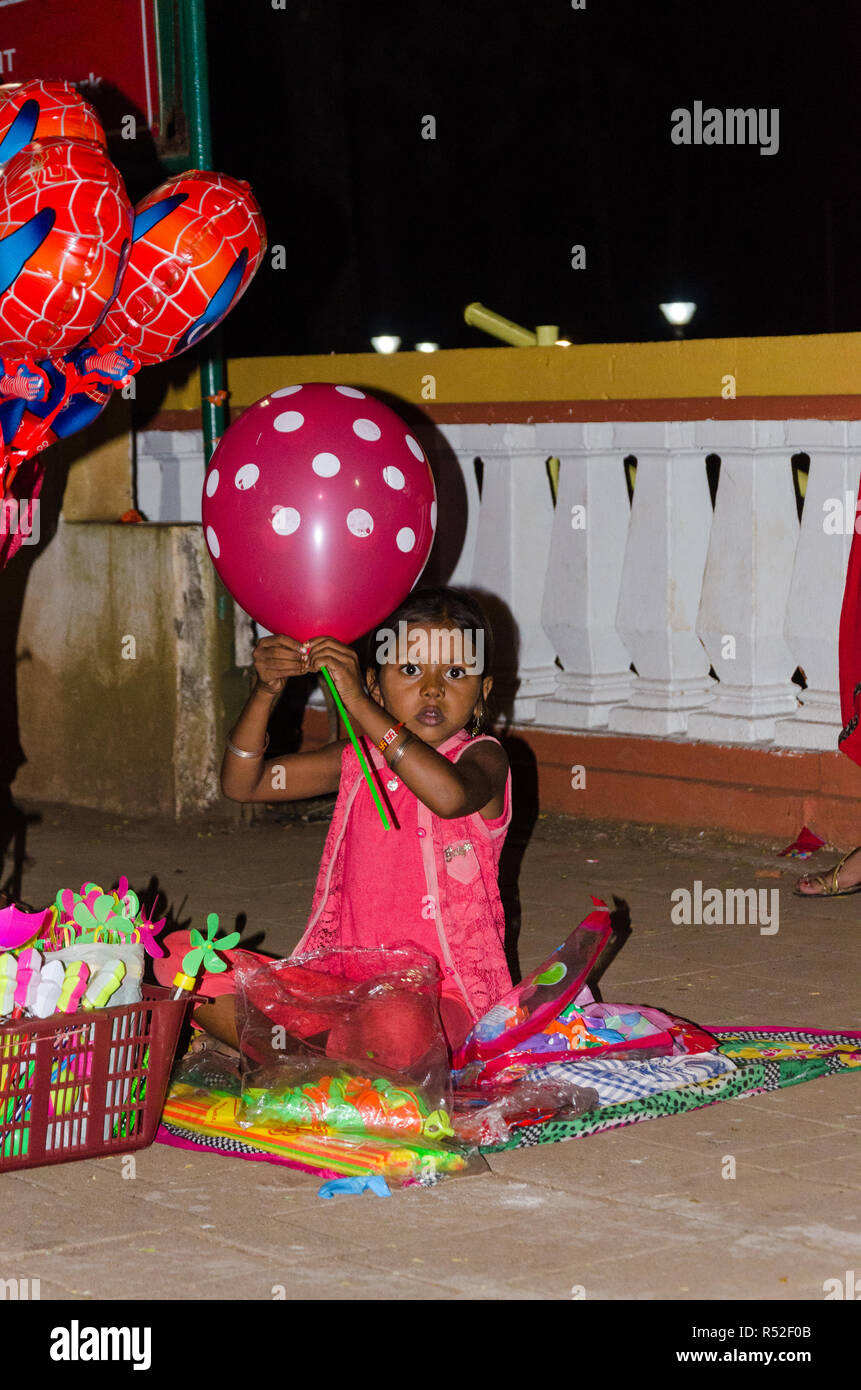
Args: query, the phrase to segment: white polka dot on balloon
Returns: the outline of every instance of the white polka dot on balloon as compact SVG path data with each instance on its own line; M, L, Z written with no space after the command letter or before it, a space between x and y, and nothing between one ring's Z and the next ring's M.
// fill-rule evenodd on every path
M373 519L369 512L364 509L357 508L350 511L346 519L347 527L352 534L360 538L364 538L371 534L374 524Z
M378 425L374 422L367 419L361 418L354 421L353 426L354 433L360 438L367 441L377 441L380 437L381 431Z
M206 485L206 495L211 498L217 489L219 481L219 474L218 469L213 468L207 476Z
M413 454L418 460L423 461L425 456L422 447L414 437L408 434L404 437L407 445Z
M272 528L278 534L284 536L292 534L298 529L301 519L300 514L297 509L287 506L282 506L275 509L272 516Z
M341 394L350 398L365 399L365 393L355 388L340 385L335 387L335 390Z
M387 485L396 490L401 490L405 485L405 478L401 470L394 466L390 465L383 468L383 478Z
M404 527L399 530L396 536L396 543L399 550L405 553L411 552L416 542L416 537L414 531L408 527Z
M430 518L431 528L435 530L437 519L437 503L435 499L431 504L430 511Z
M315 473L322 477L331 477L335 475L339 472L341 465L339 458L333 453L325 452L321 452L312 459L312 467Z
M294 394L302 390L302 385L292 385L275 391L270 394L274 398L278 398Z
M214 559L218 559L220 555L220 546L217 535L210 525L206 531L206 540L210 551Z
M235 486L240 490L246 490L254 486L259 477L259 468L254 464L246 464L239 468L234 478Z
M301 427L304 423L304 417L299 411L286 411L278 415L273 422L275 429L280 432L291 432Z

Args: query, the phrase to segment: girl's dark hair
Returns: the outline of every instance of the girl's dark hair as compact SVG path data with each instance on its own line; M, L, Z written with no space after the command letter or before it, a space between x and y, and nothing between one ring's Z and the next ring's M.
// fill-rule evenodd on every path
M490 622L480 603L466 591L442 586L434 587L428 586L414 590L366 637L364 669L372 668L378 680L380 671L378 634L384 629L397 633L399 622L428 624L435 623L452 623L462 631L483 632L483 660L480 673L482 677L491 674L493 669L493 634ZM481 694L478 701L474 728L476 732L489 722L489 713Z

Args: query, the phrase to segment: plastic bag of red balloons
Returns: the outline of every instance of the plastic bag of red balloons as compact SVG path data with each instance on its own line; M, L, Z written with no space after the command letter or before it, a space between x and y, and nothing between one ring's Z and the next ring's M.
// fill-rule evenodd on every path
M103 410L113 390L127 383L140 366L168 360L202 340L225 316L246 290L266 250L266 233L259 207L247 183L216 173L194 170L168 180L132 209L120 175L107 156L104 132L96 114L71 85L61 81L35 81L0 89L0 500L12 495L18 469L52 443L86 426ZM0 527L0 568L22 541ZM40 471L29 470L31 488Z

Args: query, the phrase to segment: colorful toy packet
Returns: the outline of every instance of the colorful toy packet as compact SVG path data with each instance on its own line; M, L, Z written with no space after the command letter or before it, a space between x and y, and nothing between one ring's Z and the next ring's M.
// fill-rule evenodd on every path
M486 1063L493 1058L508 1054L552 1024L566 1007L575 1001L612 934L609 912L603 900L592 897L593 909L565 940L541 965L510 991L474 1026L454 1058L454 1067L458 1071L473 1062Z
M283 1128L305 1127L317 1132L334 1131L363 1135L394 1134L438 1139L451 1136L453 1131L445 1109L432 1110L419 1087L395 1084L382 1077L373 1078L344 1074L325 1075L299 1086L281 1086L277 1073L268 1086L265 1076L257 1076L257 1085L245 1088L239 1118L241 1124L253 1124L259 1121Z
M327 1178L378 1174L393 1184L430 1186L450 1176L487 1172L487 1164L476 1151L460 1143L405 1136L361 1135L341 1132L333 1128L271 1125L262 1120L239 1122L241 1098L237 1093L212 1090L175 1081L169 1092L158 1137L161 1142L189 1148L209 1149L250 1159L262 1159Z
M610 935L609 913L603 901L593 898L594 909L549 958L475 1024L455 1059L454 1081L460 1098L471 1088L501 1096L505 1088L517 1085L529 1070L558 1063L573 1064L587 1058L652 1058L709 1052L715 1047L715 1038L695 1025L649 1006L596 1002L585 984ZM556 1102L560 1110L566 1106L567 1084L557 1088ZM569 1076L574 1086L576 1065Z
M158 1139L166 1143L280 1164L328 1178L379 1175L389 1183L431 1185L447 1177L487 1171L487 1164L475 1150L447 1133L448 1126L425 1125L424 1104L417 1095L403 1100L388 1085L378 1092L384 1103L401 1111L399 1130L387 1133L377 1132L377 1116L369 1112L361 1094L352 1093L350 1083L343 1084L343 1102L337 1099L341 1089L337 1078L330 1077L317 1098L276 1089L265 1099L246 1089L243 1097L239 1063L214 1047L206 1046L179 1061L163 1113ZM344 1105L355 1106L358 1114L345 1113Z

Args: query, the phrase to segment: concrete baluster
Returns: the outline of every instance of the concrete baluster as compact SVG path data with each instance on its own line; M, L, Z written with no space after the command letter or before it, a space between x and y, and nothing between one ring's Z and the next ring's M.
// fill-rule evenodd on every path
M476 452L484 461L484 475L471 585L502 601L488 604L497 642L496 680L500 707L517 722L530 722L536 719L536 701L556 689L555 653L541 624L541 608L554 514L550 485L545 469L547 455L537 447L534 426L510 424L503 428L487 426L483 440L475 439Z
M861 461L861 424L857 422L791 421L788 425L793 452L802 450L810 456L810 467L789 595L784 634L795 662L804 670L807 687L797 692L800 704L795 716L777 721L775 742L785 746L835 750L841 727L838 650L839 619L854 522Z
M774 740L777 717L797 712L799 688L790 679L796 663L783 635L799 526L787 444L787 423L780 421L723 421L709 424L709 440L721 459L721 470L697 629L721 683L710 709L689 717L688 732L692 738L723 742L749 743Z
M489 427L485 425L440 424L435 447L429 455L436 482L438 502L438 524L437 539L422 583L446 583L455 587L469 585L472 574L479 517L480 499L475 469L475 459L487 443Z
M705 449L699 444L696 425L690 422L620 424L615 427L615 440L622 454L635 454L638 465L618 606L617 630L639 673L628 703L611 710L608 721L610 730L635 734L666 735L685 732L690 711L706 704L712 697L714 683L708 674L709 662L696 633L695 625L712 515L705 468Z
M135 466L137 503L144 516L151 522L170 523L201 522L201 499L205 468L201 430L140 431L136 437L136 457Z
M542 624L565 670L557 672L555 693L538 703L536 718L540 724L571 728L592 728L606 726L610 709L628 699L631 687L630 656L616 631L616 615L630 515L630 507L621 452L613 449L613 423L597 423L537 426L547 434L538 441L560 460L558 495L542 607Z

